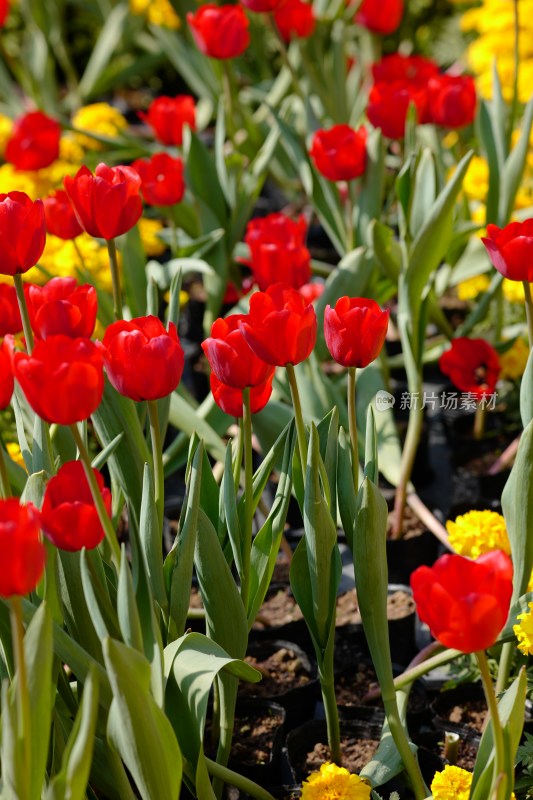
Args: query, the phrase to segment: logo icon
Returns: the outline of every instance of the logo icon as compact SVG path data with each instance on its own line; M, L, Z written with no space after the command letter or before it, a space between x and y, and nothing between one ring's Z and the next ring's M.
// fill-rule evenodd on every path
M377 411L384 411L394 406L395 402L395 397L387 391L383 390L379 390L376 394L375 399L375 407Z

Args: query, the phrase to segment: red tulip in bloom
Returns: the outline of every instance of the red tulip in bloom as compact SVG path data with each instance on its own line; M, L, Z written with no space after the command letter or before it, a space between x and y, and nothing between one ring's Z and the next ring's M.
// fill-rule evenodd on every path
M47 167L55 161L59 155L61 128L58 122L40 111L36 111L27 114L15 121L12 133L6 145L5 154L5 160L11 163L19 170L36 170Z
M55 476L50 479L46 487L41 513L41 525L44 532L57 548L69 551L80 551L83 547L94 549L104 539L104 530L100 522L83 465L81 461L71 461L64 464ZM93 469L94 474L108 514L111 517L112 493L105 487L103 477L97 470Z
M9 13L9 0L0 0L0 27L3 27L5 23Z
M43 573L46 559L46 550L41 541L39 512L32 504L22 505L16 497L0 501L0 550L2 557L0 572L0 596L6 598L18 595L22 597L35 589Z
M170 206L180 202L184 196L185 186L183 176L183 161L179 158L174 158L165 153L158 153L147 159L139 159L133 162L131 166L137 171L141 178L141 192L146 203L153 206Z
M465 653L470 653L487 649L494 644L507 619L512 592L513 569L511 560L503 551L495 550L482 555L475 561L456 554L447 554L440 557L432 567L422 566L415 570L411 577L411 586L420 619L428 625L433 636L446 647L457 649Z
M250 249L251 259L250 266L260 290L265 291L269 286L282 280L286 284L298 288L308 282L311 276L311 257L309 251L305 246L306 224L302 215L296 222L281 213L274 213L262 218L255 218L248 223L244 240Z
M72 205L66 192L60 189L54 191L48 196L43 199L47 232L54 236L66 240L72 240L81 234L83 230L77 219Z
M428 85L429 91L429 110L432 122L438 125L449 128L460 128L472 123L475 117L477 102L474 80L469 76L454 76L443 74L431 78Z
M24 192L13 191L6 194L0 194L0 274L13 276L18 273L23 273L36 265L44 250L46 235L44 208L41 200L32 201Z
M494 267L505 277L512 280L533 282L533 218L520 222L514 222L509 224L502 229L492 224L487 225L487 237L482 239Z
M213 371L210 376L210 384L213 397L217 405L228 415L239 418L243 418L243 390L234 388L226 385L218 379ZM252 414L257 413L265 407L272 393L272 377L263 383L250 388L250 405Z
M402 19L404 8L403 0L363 0L355 16L355 21L359 24L371 31L384 35L394 32L399 26Z
M99 406L104 389L103 360L100 347L89 339L81 338L73 339L63 335L57 335L36 342L31 356L20 352L14 355L14 365L15 376L33 410L46 422L67 425L87 419Z
M442 372L447 375L455 386L462 391L472 393L479 399L483 398L494 393L500 370L500 363L498 353L485 339L470 339L466 337L458 337L451 340L451 347L440 356L439 365Z
M312 35L314 31L316 23L312 3L301 0L285 0L279 8L274 11L274 20L281 36L285 42L289 42L293 37L298 38L306 38Z
M212 370L220 382L235 389L257 386L262 384L272 376L274 368L255 355L243 336L239 328L239 323L248 318L244 315L236 314L223 319L219 318L212 324L211 336L202 343L202 348L210 364Z
M57 277L50 280L43 286L31 285L27 288L26 297L32 328L37 338L43 339L60 334L74 338L82 337L89 338L94 333L97 311L97 294L95 288L89 284L79 285L73 277Z
M338 124L327 130L318 130L314 135L310 154L318 171L330 181L349 181L362 175L365 171L367 155L366 151L367 131L363 126L356 130L345 124Z
M346 367L352 367L363 368L373 361L379 354L384 343L390 314L389 310L382 311L377 303L371 299L359 298L352 298L345 296L338 300L334 308L326 306L324 318L324 333L327 346L332 356L336 362Z
M374 127L381 128L384 135L392 139L398 139L403 138L405 131L405 126L408 108L411 102L416 106L419 121L423 121L426 117L427 99L427 90L424 86L420 86L413 82L399 80L391 83L375 83L371 88L367 110L367 116Z
M10 334L16 334L22 331L22 322L15 287L10 284L0 283L0 337Z
M110 382L119 393L135 401L156 400L167 396L178 386L184 367L184 353L178 338L175 325L170 323L168 332L156 316L148 316L134 319L130 321L120 320L108 326L103 339L105 368Z
M135 170L127 166L110 167L101 162L96 168L94 176L86 166L82 166L74 177L68 176L64 178L64 188L73 206L77 219L84 230L92 236L110 240L128 231L136 224L142 213L142 201L140 196L141 178Z
M306 359L310 354L315 344L317 332L317 318L312 305L307 305L298 291L284 283L278 283L271 286L264 292L257 292L251 295L249 314L238 324L247 342L258 357L275 366L284 366L289 363L295 365Z
M210 57L218 59L226 59L238 57L244 52L250 43L249 22L242 7L238 5L226 5L218 6L214 4L208 3L201 6L194 14L189 12L186 17L196 44L200 51Z
M0 410L6 409L11 400L14 388L14 383L11 354L9 352L5 339L0 346Z
M373 78L375 83L385 82L389 83L400 80L412 82L424 86L426 86L430 78L439 75L438 65L429 59L418 55L406 56L399 53L394 53L383 57L380 61L373 64L372 69Z
M183 142L183 129L186 124L194 131L196 126L194 97L188 95L179 95L175 97L160 96L151 103L146 114L142 112L138 115L153 129L156 138L163 144L169 146L181 146Z

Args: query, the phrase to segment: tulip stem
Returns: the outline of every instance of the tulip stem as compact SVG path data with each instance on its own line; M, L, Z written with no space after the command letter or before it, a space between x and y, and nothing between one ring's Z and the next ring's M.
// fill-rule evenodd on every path
M528 281L523 281L524 294L525 298L526 320L527 320L528 336L530 349L533 348L533 304L530 285Z
M331 760L338 766L342 766L342 759L340 739L340 729L339 716L333 676L331 673L329 676L321 677L320 682L322 697L326 719L328 743L330 750ZM332 664L329 664L328 672L333 673Z
M346 220L346 251L347 253L353 250L355 244L354 235L354 226L353 222L354 208L354 196L353 194L355 186L353 179L352 180L347 181L347 192L345 204Z
M272 13L267 13L265 16L272 31L276 39L284 66L286 67L291 77L294 91L300 98L306 107L307 104L305 94L302 88L297 74L290 60L287 47L276 24Z
M358 442L356 410L356 366L348 367L348 403L349 431L351 443L352 455L352 467L355 493L357 494L359 486L359 465Z
M241 594L244 607L248 613L250 582L250 571L253 519L253 476L252 453L252 423L250 393L250 387L245 387L242 392L243 400L243 435L245 484L244 491L245 513L243 539L243 545L241 587Z
M33 332L31 327L22 278L20 273L16 273L13 277L22 322L24 335L26 342L26 348L29 355L31 355L33 350L34 342Z
M29 769L31 765L31 750L30 705L24 649L24 628L22 618L21 596L16 595L11 597L10 604L10 617L13 648L14 652L17 682L16 686L18 711L18 723L17 740L22 742L24 762L25 766L21 771L23 775L24 787L18 787L24 791L21 800L30 796L29 777Z
M107 512L91 463L90 457L76 424L71 424L70 429L78 449L81 460L83 464L90 489L100 522L104 530L105 536L112 552L112 557L118 572L120 568L121 558L121 551L116 536L112 521Z
M150 423L150 430L152 449L155 487L155 503L157 508L160 530L162 530L164 513L164 472L162 450L161 434L159 422L158 407L157 400L147 401L148 414Z
M3 444L0 437L0 490L2 498L5 499L9 498L11 495L11 488L5 460Z
M398 539L402 537L403 520L408 487L412 472L423 425L423 412L421 400L420 385L417 385L417 391L411 393L411 404L406 437L404 443L400 468L400 475L395 496L393 524L391 539Z
M490 674L489 666L487 657L485 651L477 651L476 656L481 675L482 682L492 725L493 739L495 747L495 758L493 782L492 785L498 787L494 796L498 800L508 797L507 786L507 773L505 769L505 748L503 731L498 709L498 705L493 683Z
M115 239L106 240L109 257L112 281L113 295L113 300L114 316L115 320L119 320L123 318L123 314L121 290L120 280L117 251L116 246Z
M286 367L294 409L299 451L301 463L302 475L305 475L307 460L307 440L301 405L296 378L295 370L293 364L287 363Z
M251 780L208 758L206 758L207 769L211 775L220 781L236 788L249 795L257 800L275 800L272 794Z
M233 81L231 73L231 68L228 59L222 59L223 79L223 85L226 104L226 127L230 141L232 142L235 149L237 149L234 142L235 134L235 120L233 94Z

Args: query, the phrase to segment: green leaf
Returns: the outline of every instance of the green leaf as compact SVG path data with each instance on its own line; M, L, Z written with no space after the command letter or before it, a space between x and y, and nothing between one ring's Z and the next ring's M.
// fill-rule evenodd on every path
M209 423L204 416L213 401L209 397L209 404L203 405L202 409L194 409L175 391L171 396L169 415L169 421L173 426L186 433L189 438L195 431L202 439L208 452L217 460L224 461L225 455L225 445L220 436ZM172 451L170 447L165 454L167 462Z
M139 535L147 573L154 597L163 610L168 608L168 601L163 568L162 537L157 508L155 502L153 475L149 465L145 464L139 527Z
M533 418L533 405L532 401L533 395L533 349L529 354L527 363L521 380L520 389L520 410L523 428L526 428Z
M386 146L380 129L378 128L369 134L367 141L367 162L365 171L362 181L362 187L358 198L356 210L357 220L358 240L367 245L371 245L370 228L371 221L379 218L383 204L383 199L385 184L385 162Z
M511 552L514 569L513 584L514 588L513 599L520 597L525 591L528 584L533 566L533 421L530 421L522 434L514 464L502 494L502 508L511 546Z
M489 169L489 181L486 210L486 218L487 222L495 222L499 219L498 214L498 205L500 193L500 175L503 164L503 153L498 149L494 127L496 120L494 116L490 112L487 103L482 100L480 106L478 117L479 125L480 138L486 153Z
M61 595L65 623L70 636L82 645L95 660L102 662L101 642L94 625L84 592L80 561L81 557L80 552L70 552L59 550L60 583Z
M357 498L354 485L352 466L352 453L350 440L345 430L341 427L339 431L338 456L337 483L337 492L339 513L344 532L346 536L349 547L353 550L353 542L354 524L357 512Z
M117 599L117 609L120 628L124 641L130 648L134 648L143 653L143 639L141 625L138 612L131 574L124 544L122 544L121 551L121 559L118 586Z
M513 211L517 192L521 183L529 150L529 143L531 130L533 123L533 96L526 106L522 119L520 139L508 157L503 167L500 184L499 224L503 226L507 224Z
M134 227L121 238L120 248L122 257L122 269L123 285L132 319L146 314L147 276L146 269L146 258L138 225Z
M239 516L237 509L237 501L235 485L233 477L232 450L232 444L229 440L226 450L226 454L224 470L221 489L221 503L223 499L223 511L235 563L240 580L242 581L243 570L242 535L241 526Z
M124 435L124 432L120 432L113 440L108 443L106 447L101 450L94 458L91 463L91 465L94 469L101 470L120 443Z
M228 209L222 188L217 174L217 170L210 152L197 135L186 128L184 138L184 152L186 167L186 184L197 199L210 209L218 225L225 228L228 216Z
M49 475L42 470L41 471L32 473L28 478L20 499L21 502L26 504L31 503L39 509L41 508L47 482Z
M436 171L434 158L430 148L424 148L416 169L414 178L414 182L409 219L409 228L411 237L414 239L425 223L427 217L435 202L437 194Z
M109 14L92 50L89 60L80 81L78 89L81 97L86 98L90 97L95 83L111 59L122 37L124 25L129 13L128 3L120 3Z
M118 637L120 633L117 615L110 599L106 584L106 579L101 560L98 550L87 551L84 547L80 555L80 561L81 581L88 610L92 621L100 640L110 635Z

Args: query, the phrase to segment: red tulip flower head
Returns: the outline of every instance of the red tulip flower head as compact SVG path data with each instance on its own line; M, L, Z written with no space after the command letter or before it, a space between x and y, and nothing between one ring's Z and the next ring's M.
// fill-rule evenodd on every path
M426 86L430 78L437 76L439 72L437 64L429 59L418 55L406 56L399 53L394 53L382 57L380 61L373 64L372 69L373 78L375 83L385 82L386 83L391 83L398 80L411 82L422 86Z
M200 51L210 57L223 60L240 56L246 49L250 43L249 22L242 7L238 5L226 5L218 6L214 4L208 3L203 5L194 13L187 13L187 21L196 44Z
M31 285L27 288L26 295L29 314L32 328L37 338L43 339L60 334L73 338L83 337L88 338L93 334L96 322L97 308L97 296L96 289L90 285L79 285L73 277L56 277L47 282L44 286Z
M24 192L13 191L6 194L0 194L0 249L2 256L0 263L0 274L13 276L18 273L23 273L36 265L43 252L46 240L46 234L44 208L41 200L32 201Z
M0 0L0 27L3 27L5 23L8 16L9 12L10 5L9 0Z
M104 539L104 533L91 492L82 461L71 461L64 464L55 476L50 479L46 487L41 513L41 525L44 532L57 548L73 552L84 548L93 549ZM108 514L110 517L112 500L110 491L105 487L103 477L97 470L93 469L94 474Z
M312 35L314 31L316 23L312 4L303 0L285 0L277 10L274 10L274 21L282 38L285 42L289 42L293 38L306 38Z
M142 112L138 116L152 128L158 141L167 146L181 146L183 142L183 129L186 124L191 130L195 130L196 126L194 97L188 95L179 95L175 97L160 96L151 103L146 114Z
M142 201L140 196L141 178L135 170L127 166L119 166L112 168L101 162L96 168L94 176L86 166L82 166L74 177L68 176L64 178L64 188L73 206L78 221L84 230L92 236L109 240L127 232L136 224L142 213Z
M0 346L0 410L6 409L11 400L14 388L14 379L13 375L11 354L8 349L5 339Z
M503 551L495 550L484 554L474 561L456 554L447 554L440 557L432 567L422 566L415 570L411 577L411 586L420 619L428 625L433 636L446 647L460 650L466 654L484 650L494 644L507 619L512 592L513 569L511 560Z
M391 83L380 82L373 85L370 91L367 109L367 116L374 127L381 128L384 135L392 139L401 139L405 134L405 126L407 114L410 102L416 106L419 121L425 120L427 105L427 90L425 86L421 86L413 82L399 80Z
M454 76L443 74L430 78L428 86L429 92L429 108L431 121L440 126L456 129L471 124L474 120L476 112L477 100L474 80L469 76Z
M354 367L361 368L366 366L378 356L383 346L387 330L390 310L382 311L377 303L373 299L357 298L350 298L346 296L339 299L333 309L328 305L325 310L324 319L324 333L327 346L332 356L336 362L346 367Z
M345 124L334 125L330 130L318 130L314 135L310 154L318 171L330 181L349 181L362 175L365 171L367 156L366 150L367 132L363 126L356 130Z
M139 159L133 162L131 166L137 171L141 178L141 192L146 203L152 206L170 206L180 202L183 198L185 187L183 176L183 161L179 158L174 158L165 153L158 153L147 159Z
M179 341L175 325L170 323L168 331L156 316L148 316L134 319L130 321L120 320L108 326L103 339L105 368L110 382L119 393L135 401L156 400L167 396L178 386L184 367L184 353Z
M480 400L494 393L501 367L497 351L484 339L471 339L467 337L458 337L451 340L451 347L440 356L439 365L442 372L449 377L453 384L463 392L468 392L476 396Z
M520 222L514 222L509 224L502 229L492 224L487 225L487 237L482 239L494 267L505 277L511 280L533 282L533 218Z
M373 32L384 35L393 33L399 26L403 16L404 8L403 0L363 0L355 16L355 21L362 26Z
M259 386L273 376L274 368L257 356L249 346L239 328L240 322L246 319L245 315L234 314L224 319L217 319L213 324L211 331L211 336L202 342L202 348L210 364L212 370L220 382L235 389L242 389L248 387Z
M22 331L22 322L15 287L10 284L0 283L0 338L8 334L16 334Z
M317 329L317 318L312 305L308 305L297 290L283 283L278 283L271 286L264 292L257 292L251 295L249 313L245 319L240 321L239 325L245 339L257 356L268 363L276 366L295 365L306 359L310 355L316 341Z
M63 335L56 335L43 340L36 340L31 357L24 353L16 353L14 357L14 368L15 376L33 410L46 422L68 425L87 419L100 404L104 388L103 367L103 360L100 347L89 339L81 338L74 339Z
M40 111L28 113L15 121L12 133L6 145L5 154L5 160L13 164L17 170L37 170L47 167L55 161L59 155L61 128L58 122Z
M244 240L249 247L251 256L250 266L255 280L262 291L281 280L294 288L299 288L308 282L311 276L311 255L304 243L307 229L303 215L296 222L281 213L274 213L262 218L255 218L248 223Z
M217 405L227 414L234 417L239 418L243 418L243 390L228 386L219 380L213 371L210 376L210 384L213 397ZM250 406L252 414L257 413L265 407L269 400L272 392L272 375L270 378L263 383L250 388Z
M0 551L2 555L2 565L0 571L0 597L24 596L35 589L43 573L46 559L46 551L40 536L40 518L38 510L31 504L23 505L15 497L0 501Z
M79 223L67 194L64 190L56 190L43 199L47 232L63 240L72 240L82 233L83 229Z

